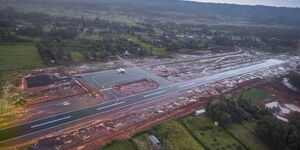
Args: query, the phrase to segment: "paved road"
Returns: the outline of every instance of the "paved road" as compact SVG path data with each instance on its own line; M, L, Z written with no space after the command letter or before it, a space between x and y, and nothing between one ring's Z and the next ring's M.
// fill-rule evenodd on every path
M174 83L167 80L161 78L143 69L136 67L132 67L134 68L130 68L126 69L126 73L123 74L119 73L118 74L116 70L111 70L92 73L81 75L82 78L96 89L101 90L105 89L110 88L114 85L127 82L139 80L147 78L152 80L156 82L161 86L164 87L169 86ZM103 92L108 98L108 100L116 100L114 99L125 97L126 95L118 92L113 89L108 89L110 90L104 90Z
M94 106L61 114L38 120L33 121L2 129L0 129L0 143L21 137L52 128L77 121L82 119L101 114L132 105L146 101L169 94L177 92L208 83L212 83L218 81L231 77L238 75L245 74L254 71L262 69L283 63L282 61L271 59L263 63L229 71L224 72L209 76L197 79L182 83L173 84L169 86L162 87L158 89L126 97L113 101L106 103L99 104Z

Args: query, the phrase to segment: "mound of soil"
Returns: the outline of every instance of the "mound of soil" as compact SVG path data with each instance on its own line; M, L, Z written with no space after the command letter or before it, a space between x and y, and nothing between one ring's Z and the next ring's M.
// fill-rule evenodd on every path
M148 79L142 79L140 80L139 80L128 82L113 86L112 88L119 92L123 94L129 95L143 92L155 89L159 87L159 83L158 85L155 81Z

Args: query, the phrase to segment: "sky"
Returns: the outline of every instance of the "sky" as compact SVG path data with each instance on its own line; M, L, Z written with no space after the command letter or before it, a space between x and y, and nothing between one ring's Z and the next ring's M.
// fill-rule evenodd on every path
M300 7L300 0L186 0L189 1L207 2L218 3L228 3L233 4L250 5L263 5L268 6L285 7Z

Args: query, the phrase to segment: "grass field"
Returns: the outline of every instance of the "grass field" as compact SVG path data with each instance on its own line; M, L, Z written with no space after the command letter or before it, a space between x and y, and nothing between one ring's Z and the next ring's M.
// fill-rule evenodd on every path
M271 96L264 92L263 90L255 88L253 88L242 92L235 95L235 97L239 97L240 96L245 99L250 100L253 104L257 104L261 102L262 101L269 99L273 99L275 98Z
M34 44L29 44L15 43L13 44L1 44L0 47L0 70L1 72L8 71L15 71L21 69L29 69L37 67L40 67L44 65L42 60L40 56L37 51L36 46L35 48Z
M137 145L131 140L123 140L125 141L120 141L114 142L110 144L103 148L98 149L101 150L138 150Z
M253 150L268 150L267 146L264 144L251 133L250 130L249 130L240 124L239 124L235 123L237 124L233 124L228 128L225 129L238 139L243 143L245 144L248 149Z
M77 51L74 51L70 52L71 57L73 61L77 62L81 62L85 60L84 56L79 52Z
M151 47L154 55L164 55L168 54L168 53L165 48L161 48L147 43L140 41L137 37L130 35L124 35L123 37L127 39L129 41L131 41L135 43L140 45L148 51L151 51Z
M178 150L204 150L204 149L189 133L185 128L179 121L172 120L168 121L167 121L153 128L155 133L162 142L163 144L163 148L167 149Z
M83 39L92 41L101 40L102 39L99 35L95 34L83 34L78 37L81 39Z
M194 135L198 140L202 144L208 149L223 149L240 150L245 149L243 145L242 145L237 141L221 127L216 127L211 119L205 116L201 115L202 116L192 117L186 117L181 119L183 123L187 128L190 132L190 133Z
M38 37L24 36L18 36L20 39L27 40L37 43L40 41L40 38Z
M154 127L149 131L146 131L139 133L129 140L113 142L103 149L106 150L112 150L116 149L125 150L151 150L151 146L147 140L147 136L153 134L159 139L162 144L162 149L169 150L205 150L203 149L210 150L269 150L267 146L254 136L253 131L255 126L255 122L244 122L243 124L239 124L235 123L225 128L215 126L213 121L205 115L201 115L199 116L190 116L184 117L180 119L167 121L161 124Z
M132 139L136 144L139 150L152 150L151 147L150 142L149 144L147 137L151 134L145 133L143 133L143 132L133 137Z

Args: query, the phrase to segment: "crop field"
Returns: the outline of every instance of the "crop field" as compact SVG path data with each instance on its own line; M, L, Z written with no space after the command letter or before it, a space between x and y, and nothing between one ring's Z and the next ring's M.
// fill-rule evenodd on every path
M42 60L40 56L37 51L36 47L32 44L22 44L17 43L13 44L6 44L0 45L0 70L1 72L8 71L13 71L19 69L29 69L37 67L40 67L44 65Z
M268 150L268 148L258 139L246 128L240 124L234 124L232 125L226 129L228 131L243 143L244 143L247 148L251 150Z
M100 149L102 150L138 150L138 149L135 143L131 140L123 140L125 141L120 141L114 142L110 144L103 148Z
M177 150L184 150L182 149L191 150L204 150L204 149L189 133L185 128L179 121L172 120L163 123L154 128L155 134L159 137L157 138L161 139L164 144L164 148L168 149Z
M211 149L225 149L240 150L245 149L243 145L242 145L237 141L221 127L216 127L213 122L212 120L205 116L199 116L195 117L187 117L183 118L182 123L186 126L190 133L194 135L201 144L205 145L206 148Z
M269 150L267 146L254 136L253 131L251 130L254 125L255 127L255 122L245 122L242 124L235 123L225 128L215 126L212 120L208 117L204 115L198 116L189 116L174 120L167 121L161 124L154 127L149 131L145 131L138 134L129 140L113 142L104 148L109 150L114 148L127 150L128 149L150 150L152 146L150 144L146 137L153 134L158 138L162 144L162 148L165 149L179 150L183 149L196 150L208 149L241 150Z

